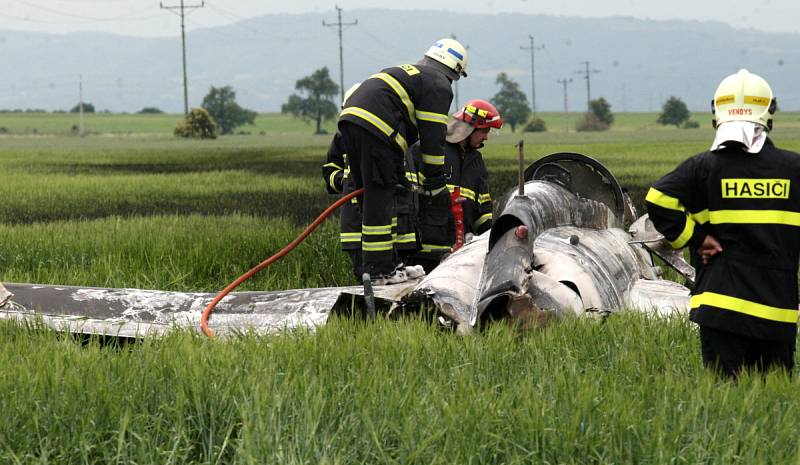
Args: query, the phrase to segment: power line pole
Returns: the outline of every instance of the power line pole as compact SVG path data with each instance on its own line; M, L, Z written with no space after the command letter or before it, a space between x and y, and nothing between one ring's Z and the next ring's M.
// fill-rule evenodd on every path
M184 19L186 14L185 10L192 10L204 7L204 1L201 1L201 4L197 5L185 5L184 0L180 0L180 6L165 6L160 1L160 8L165 9L178 15L181 19L182 58L183 66L183 77L184 99L184 114L188 116L188 90L187 77L186 54L185 27L185 23ZM175 10L179 10L179 12L173 11Z
M336 26L338 27L340 68L340 101L344 102L344 80L343 76L344 72L343 63L343 49L342 30L342 26L348 26L357 25L357 19L350 23L342 23L342 18L341 16L342 8L335 6L338 16L338 21L335 23L327 23L323 20L322 24L327 27Z
M583 75L586 81L587 93L587 111L590 111L591 92L590 89L590 75L599 73L600 71L596 69L590 69L590 63L591 62L587 61L580 62L585 65L585 70L577 71L576 70L575 74Z
M567 85L572 82L572 78L565 78L557 80L558 83L563 85L564 105L565 124L566 132L570 131L569 130L569 121L568 102L568 98Z
M82 136L84 135L84 120L83 116L84 110L83 106L82 85L82 75L79 75L79 135Z
M535 81L535 51L543 49L545 45L541 45L537 47L534 44L534 37L531 35L529 35L530 45L526 47L527 46L519 46L523 50L530 50L531 64L531 98L533 117L536 118L537 108L536 104Z
M459 80L455 80L453 83L454 91L454 100L455 108L456 112L460 107L459 106ZM456 35L451 33L451 37L453 40L457 40L457 39ZM466 50L469 50L469 46L464 44L462 44Z

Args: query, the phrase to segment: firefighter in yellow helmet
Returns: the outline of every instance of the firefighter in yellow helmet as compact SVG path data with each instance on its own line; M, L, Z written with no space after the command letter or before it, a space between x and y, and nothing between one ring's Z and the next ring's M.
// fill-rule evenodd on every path
M488 138L492 129L498 130L504 125L500 113L492 103L481 99L472 99L451 117L447 127L444 168L449 180L447 186L450 195L418 196L418 231L422 250L403 260L407 263L421 264L429 273L458 242L458 235L470 236L483 233L492 227L492 201L489 189L489 176L480 150ZM418 143L410 148L413 165L407 174L411 181L424 184L424 174L415 172L412 168L422 163L422 151ZM455 217L459 213L463 218L463 231L456 226ZM458 189L458 199L453 197ZM453 206L454 199L459 205Z
M404 281L410 276L400 261L396 245L399 238L396 224L395 189L404 179L404 157L408 146L419 140L422 150L423 164L421 168L426 180L424 188L427 192L438 193L445 189L444 150L448 112L453 96L451 85L453 81L466 76L467 52L463 45L452 39L441 39L434 44L417 64L406 64L386 68L366 79L345 102L338 124L344 146L349 156L351 174L356 188L363 187L361 241L364 271L369 274L375 284L390 284Z
M655 183L647 194L646 201L651 220L674 248L690 247L698 256L697 283L692 291L690 319L699 325L703 363L734 379L744 369L767 370L773 367L793 369L798 309L798 259L800 255L800 155L776 148L769 136L776 104L771 88L764 79L743 69L723 80L719 85L712 101L713 124L716 136L709 150L691 157Z

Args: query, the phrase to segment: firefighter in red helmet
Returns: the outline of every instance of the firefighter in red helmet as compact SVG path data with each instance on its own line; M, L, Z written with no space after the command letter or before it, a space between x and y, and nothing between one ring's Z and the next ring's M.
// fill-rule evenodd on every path
M406 264L422 264L427 272L434 268L445 255L451 251L460 238L456 236L461 232L456 226L459 209L463 214L463 233L467 239L473 235L478 235L490 229L492 224L492 203L489 187L488 173L480 149L488 139L492 129L501 129L503 121L497 108L486 100L472 99L450 117L447 127L444 168L449 180L445 191L441 193L424 192L418 196L418 232L422 250L403 260ZM425 185L424 175L413 168L421 165L422 155L419 145L415 144L409 150L411 155L406 177L414 184ZM454 195L458 191L458 198Z

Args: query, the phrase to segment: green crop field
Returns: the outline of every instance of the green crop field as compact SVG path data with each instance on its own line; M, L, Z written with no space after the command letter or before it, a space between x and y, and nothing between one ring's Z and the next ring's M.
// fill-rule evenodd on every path
M33 324L0 323L0 412L0 464L160 463L180 464L521 463L586 464L800 463L800 450L795 433L798 381L777 372L763 378L745 376L737 384L720 381L701 367L696 328L684 319L661 320L624 312L605 319L572 319L523 335L501 324L471 337L455 336L418 319L366 322L337 319L315 332L299 331L260 337L248 334L214 342L185 332L133 343L69 337ZM172 138L176 115L88 115L88 137L70 136L76 114L0 114L0 188L0 281L214 292L289 242L336 197L326 195L320 171L330 136L311 136L312 128L282 115L261 115L247 133L204 142ZM543 114L552 131L540 134L500 133L484 149L495 199L516 182L516 141L523 139L528 163L551 152L572 151L593 156L607 165L640 205L650 183L689 156L708 147L714 134L710 127L688 130L656 126L656 114L617 114L618 124L606 133L565 132L560 114ZM267 290L352 284L348 259L338 250L336 221L328 221L294 252L242 287ZM800 151L800 113L779 114L773 136L779 146Z

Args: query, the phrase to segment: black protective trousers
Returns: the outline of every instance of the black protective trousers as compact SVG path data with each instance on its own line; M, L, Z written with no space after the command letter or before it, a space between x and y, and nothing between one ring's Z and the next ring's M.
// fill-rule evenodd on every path
M351 175L357 189L362 187L366 190L362 196L362 243L363 271L374 277L391 274L399 263L394 240L397 224L395 198L395 187L399 181L399 174L402 167L403 155L400 149L379 138L369 131L355 124L345 121L340 123L339 127L350 162Z
M724 377L735 379L742 370L752 370L765 373L773 369L782 368L791 374L794 364L795 340L788 342L757 339L701 325L700 330L701 353L704 365L717 371Z

